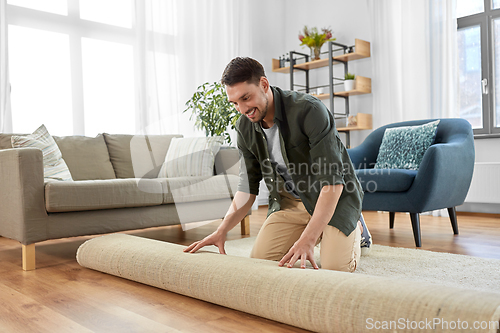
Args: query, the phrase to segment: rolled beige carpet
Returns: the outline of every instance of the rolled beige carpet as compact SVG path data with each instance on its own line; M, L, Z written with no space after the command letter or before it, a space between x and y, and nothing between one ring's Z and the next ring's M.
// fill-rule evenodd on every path
M356 332L377 331L382 328L400 332L451 331L455 332L468 331L497 332L500 315L500 294L481 292L403 280L323 270L279 268L275 262L256 259L236 257L207 252L192 254L182 252L184 246L122 234L113 234L92 239L81 245L77 253L77 259L80 265L96 270L266 318L313 331L326 332Z

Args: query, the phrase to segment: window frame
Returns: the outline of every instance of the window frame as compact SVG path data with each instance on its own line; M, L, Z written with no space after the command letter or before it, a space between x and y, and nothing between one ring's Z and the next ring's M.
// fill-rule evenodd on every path
M457 31L464 28L476 26L480 26L481 36L481 73L482 79L488 79L487 94L482 94L482 105L483 127L478 129L474 129L474 138L489 138L500 137L500 126L495 128L495 78L494 49L494 20L500 17L500 8L496 9L492 9L492 4L491 0L484 0L484 11L479 13L463 17L457 19Z

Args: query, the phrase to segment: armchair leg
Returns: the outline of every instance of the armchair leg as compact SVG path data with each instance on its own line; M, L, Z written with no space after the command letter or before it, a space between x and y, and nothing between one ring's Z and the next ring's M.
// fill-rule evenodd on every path
M250 219L248 215L242 220L241 221L241 234L244 235L250 235Z
M410 215L413 231L416 247L421 247L421 240L420 227L419 214L417 213L410 213Z
M36 269L35 256L35 244L26 245L22 244L22 266L24 271L34 270Z
M395 212L389 212L389 219L390 225L390 229L393 229L394 228Z
M455 207L450 207L452 208L448 208L448 211L454 234L457 235L459 234L457 220Z

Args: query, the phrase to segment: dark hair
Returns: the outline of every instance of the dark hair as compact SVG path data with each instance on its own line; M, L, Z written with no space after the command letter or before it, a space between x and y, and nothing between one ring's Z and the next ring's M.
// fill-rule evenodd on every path
M261 77L266 77L265 72L263 66L259 62L254 59L247 57L237 57L232 59L226 67L222 75L221 83L226 86L231 86L238 83L242 82L246 82L253 83L257 85L259 84Z

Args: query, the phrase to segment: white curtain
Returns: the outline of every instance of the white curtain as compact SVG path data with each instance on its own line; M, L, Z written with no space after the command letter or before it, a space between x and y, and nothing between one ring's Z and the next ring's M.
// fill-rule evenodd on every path
M382 0L372 1L368 0L372 29L372 50L373 72L372 84L373 98L373 116L374 128L390 123L417 119L453 117L457 115L457 91L458 87L457 70L456 29L456 0L433 0L423 1L401 0Z
M0 133L12 133L12 120L10 98L10 90L11 90L9 78L8 61L8 45L7 40L8 34L7 30L6 9L6 0L0 0Z
M419 119L458 117L458 77L456 0L429 0L423 1L401 0L382 0L372 1L368 0L372 29L372 46L373 76L372 81L373 103L373 118L374 128L396 122ZM445 209L427 213L436 216L447 216L448 212Z
M193 121L189 121L191 112L182 113L186 102L193 94L198 86L206 82L219 81L226 64L237 55L251 56L250 6L248 1L212 0L208 1L184 0L135 0L136 22L138 29L138 59L141 71L137 86L139 115L137 133L149 134L181 133L185 136L204 136L203 132L194 130Z

